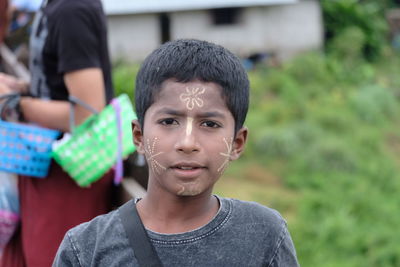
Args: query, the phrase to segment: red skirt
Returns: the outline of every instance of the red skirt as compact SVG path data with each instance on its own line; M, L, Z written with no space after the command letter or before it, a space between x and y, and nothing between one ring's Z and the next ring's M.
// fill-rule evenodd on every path
M53 162L48 177L41 179L23 176L19 177L19 184L21 223L20 227L10 242L5 249L1 259L2 267L14 267L35 266L44 267L51 266L58 248L67 230L83 222L89 221L96 216L109 212L112 208L113 176L112 170L97 182L93 184L88 188L82 188L76 185L74 181L62 170L60 166Z

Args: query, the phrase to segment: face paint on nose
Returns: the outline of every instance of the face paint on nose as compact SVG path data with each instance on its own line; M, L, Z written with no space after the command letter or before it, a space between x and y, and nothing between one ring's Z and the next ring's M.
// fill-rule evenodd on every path
M186 132L186 136L187 136L191 135L193 126L193 118L191 117L187 117Z

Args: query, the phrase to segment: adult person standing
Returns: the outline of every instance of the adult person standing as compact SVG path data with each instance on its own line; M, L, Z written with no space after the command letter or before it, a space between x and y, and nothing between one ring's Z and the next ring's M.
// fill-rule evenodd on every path
M101 110L111 99L113 95L109 55L108 54L106 20L100 0L45 0L35 17L30 40L30 60L31 82L28 89L31 96L20 97L20 110L26 121L64 132L69 131L69 115L70 105L67 99L70 94L84 101L96 109ZM2 266L12 267L27 266L51 266L56 251L66 231L73 226L90 219L111 209L112 180L114 175L110 172L88 188L81 188L53 161L46 179L19 176L19 184L21 208L21 226L19 232L6 247L2 259ZM18 85L16 80L3 74L0 80L15 91L23 91L24 87ZM91 114L81 107L76 106L75 121L80 123ZM4 88L1 93L7 93Z

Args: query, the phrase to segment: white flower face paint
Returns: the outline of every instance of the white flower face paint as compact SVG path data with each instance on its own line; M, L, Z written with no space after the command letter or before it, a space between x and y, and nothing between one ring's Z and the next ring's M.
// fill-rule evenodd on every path
M157 156L161 154L163 154L163 152L161 152L155 153L155 147L158 140L158 139L156 136L153 140L152 146L151 144L150 146L150 142L148 138L147 141L145 145L145 153L147 157L147 159L151 168L155 173L160 174L161 170L166 170L166 167L165 167L158 162L155 158Z
M187 136L191 135L193 126L193 118L191 117L187 117L186 132L186 136Z
M227 167L230 160L230 156L232 151L232 146L233 140L232 136L229 141L225 138L223 138L223 140L225 143L227 151L225 152L220 152L220 155L224 157L225 157L225 159L221 166L216 170L219 172L223 172L226 168Z
M205 88L198 88L200 87L191 88L187 87L186 89L186 93L182 93L180 96L180 100L187 103L186 104L186 105L189 110L192 110L196 104L198 107L202 107L204 103L203 104L203 100L198 96L205 92Z

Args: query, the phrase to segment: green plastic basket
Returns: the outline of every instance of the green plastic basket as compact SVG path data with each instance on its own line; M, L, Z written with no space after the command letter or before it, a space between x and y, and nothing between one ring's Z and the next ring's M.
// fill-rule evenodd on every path
M67 140L63 140L53 148L53 157L58 164L75 180L78 185L85 187L98 180L116 163L118 154L118 129L116 109L110 104L105 107L100 113L92 115L80 125L73 129L71 137ZM134 152L135 148L132 136L131 123L133 119L136 119L136 115L133 110L131 103L127 95L123 94L117 98L120 108L120 112L122 136L122 156L125 157Z

